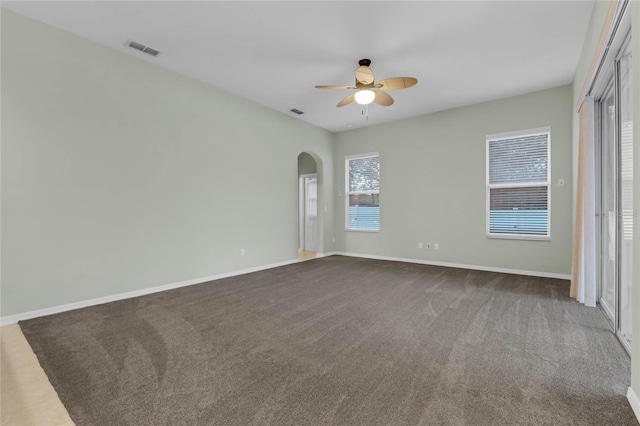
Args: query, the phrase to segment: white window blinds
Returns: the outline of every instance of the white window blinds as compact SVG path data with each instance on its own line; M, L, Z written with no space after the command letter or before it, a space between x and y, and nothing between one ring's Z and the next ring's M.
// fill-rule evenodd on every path
M345 165L346 173L346 229L351 230L379 231L380 225L379 191L380 177L379 157L377 153L364 155L347 157Z
M550 234L549 224L550 172L550 128L544 128L507 134L487 136L487 235L495 237L520 238L549 238Z

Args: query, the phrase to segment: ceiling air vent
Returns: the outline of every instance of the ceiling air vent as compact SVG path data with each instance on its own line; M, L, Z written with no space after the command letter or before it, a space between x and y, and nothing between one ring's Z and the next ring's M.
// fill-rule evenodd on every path
M300 115L304 114L304 112L299 110L295 108L291 109L290 111L298 115Z
M152 56L158 56L160 52L159 51L142 44L134 41L130 39L127 43L127 46L148 54Z

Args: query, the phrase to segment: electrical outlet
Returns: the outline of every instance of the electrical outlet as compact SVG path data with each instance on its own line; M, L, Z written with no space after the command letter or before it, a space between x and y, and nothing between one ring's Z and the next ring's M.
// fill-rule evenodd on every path
M333 238L332 236L332 242L335 243L336 241L335 235Z
M434 243L434 250L438 250L439 249L439 245L438 243Z
M426 249L431 249L431 243L426 243Z
M241 249L240 250L240 254L241 256L245 256L246 252L244 248L243 248Z
M423 248L423 243L421 242L418 243L418 248L421 249Z

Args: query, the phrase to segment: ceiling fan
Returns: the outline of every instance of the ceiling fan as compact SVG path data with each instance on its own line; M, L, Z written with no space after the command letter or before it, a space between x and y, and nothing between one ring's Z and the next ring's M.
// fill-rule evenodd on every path
M393 98L382 90L395 90L408 88L417 84L417 79L412 77L399 77L389 78L375 83L374 78L374 73L369 67L371 60L367 59L361 59L358 67L355 72L355 86L349 86L316 85L315 88L324 89L355 89L356 91L345 98L338 103L336 107L342 107L354 101L362 105L367 105L374 102L382 106L391 106L394 102Z

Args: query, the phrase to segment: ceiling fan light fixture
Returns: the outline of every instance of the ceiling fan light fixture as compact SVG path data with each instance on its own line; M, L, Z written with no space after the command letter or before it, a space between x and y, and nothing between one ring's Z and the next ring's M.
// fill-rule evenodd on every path
M372 103L375 98L376 94L374 91L367 89L363 89L365 90L360 90L355 93L355 100L358 104L365 105Z
M355 101L361 105L368 105L374 102L381 106L387 107L394 104L393 98L384 91L388 90L405 89L413 86L417 83L417 79L413 77L396 77L384 79L376 84L374 80L374 73L369 67L371 61L368 59L362 59L359 63L360 67L357 68L355 74L355 86L318 85L314 86L319 89L341 89L356 90L340 101L336 106L343 107Z

